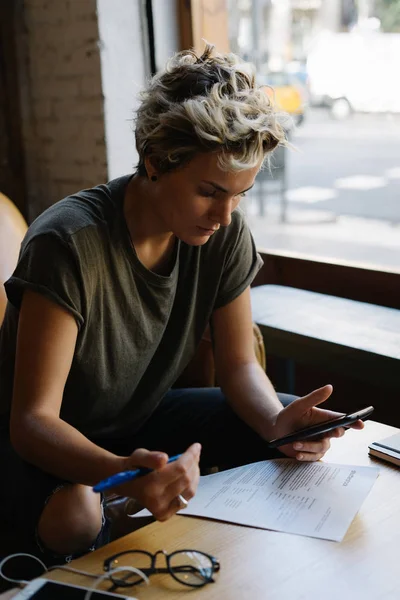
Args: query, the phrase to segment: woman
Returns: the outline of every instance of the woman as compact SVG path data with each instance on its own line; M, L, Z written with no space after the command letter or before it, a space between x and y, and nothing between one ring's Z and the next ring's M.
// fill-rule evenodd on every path
M251 186L266 157L285 137L266 93L257 87L248 66L233 55L214 55L209 45L201 57L188 50L173 57L164 72L154 78L143 95L136 122L136 144L140 159L135 173L66 198L48 209L32 224L23 243L18 266L5 287L9 302L1 333L0 358L2 438L2 473L7 472L10 492L3 495L2 519L6 516L22 549L31 543L48 562L87 551L103 542L104 521L100 499L90 487L111 474L135 467L150 467L155 472L117 489L120 493L136 498L161 521L180 510L179 494L188 500L196 493L202 444L201 465L235 465L270 457L264 440L279 437L301 427L327 419L337 414L316 407L332 394L329 385L284 407L254 356L249 286L262 263L238 205ZM220 390L171 390L172 385L190 360L209 321L212 329ZM329 447L329 436L341 436L342 428L317 441L282 447L283 454L305 461L319 460ZM167 464L168 455L183 452L180 460Z

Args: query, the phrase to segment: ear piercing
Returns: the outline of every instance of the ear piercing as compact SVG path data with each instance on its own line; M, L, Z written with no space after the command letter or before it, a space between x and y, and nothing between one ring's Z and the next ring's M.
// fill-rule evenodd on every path
M155 175L152 175L150 178L152 182L156 182L158 179L159 178Z

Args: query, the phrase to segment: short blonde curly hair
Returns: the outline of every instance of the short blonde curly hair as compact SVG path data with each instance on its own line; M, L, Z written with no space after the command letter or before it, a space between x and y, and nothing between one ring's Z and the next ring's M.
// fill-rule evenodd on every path
M239 170L256 167L278 144L285 144L285 132L280 114L276 112L266 91L256 84L254 71L251 64L245 62L232 53L224 54L214 53L214 46L207 44L203 53L200 57L193 50L185 50L174 55L168 62L164 71L153 77L148 86L140 95L141 101L136 117L136 145L139 156L138 175L146 175L144 160L147 156L152 159L160 172L170 171L188 162L199 152L218 152L219 166L225 170Z

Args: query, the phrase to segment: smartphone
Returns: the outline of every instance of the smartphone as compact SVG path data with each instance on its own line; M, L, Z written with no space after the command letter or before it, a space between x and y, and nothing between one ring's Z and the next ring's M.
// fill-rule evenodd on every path
M272 440L267 443L268 447L273 448L294 442L299 441L320 435L339 427L346 427L358 420L363 420L370 416L374 409L372 405L356 412L316 424L296 431L283 437Z
M50 581L43 578L37 578L29 583L26 587L15 596L13 596L13 600L84 600L86 594L89 588L74 585L61 582ZM91 596L91 600L109 600L116 597L120 600L132 600L125 596L115 594L108 592L95 590Z

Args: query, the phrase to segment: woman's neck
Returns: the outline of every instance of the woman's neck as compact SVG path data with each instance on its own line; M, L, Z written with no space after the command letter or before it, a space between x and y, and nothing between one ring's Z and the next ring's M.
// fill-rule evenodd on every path
M176 239L172 231L167 231L162 219L153 206L162 200L155 197L152 187L146 178L136 175L129 182L125 195L123 211L132 244L140 261L149 269L160 274L166 274L170 271L171 261Z

